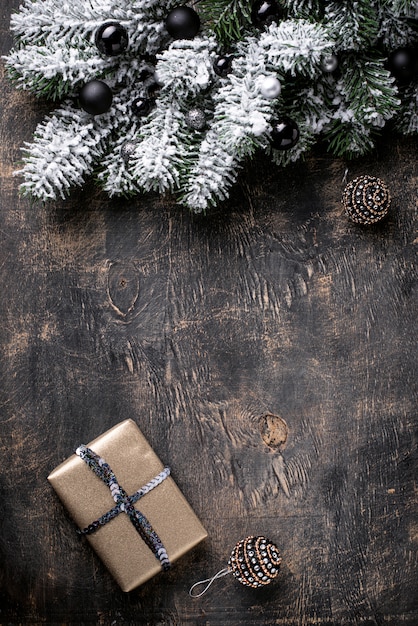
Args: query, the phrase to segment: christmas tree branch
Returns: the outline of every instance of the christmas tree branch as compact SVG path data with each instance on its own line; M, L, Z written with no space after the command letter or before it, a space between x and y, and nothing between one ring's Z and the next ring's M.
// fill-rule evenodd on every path
M381 11L380 22L380 26L378 38L382 40L384 47L389 50L404 47L410 46L412 41L418 42L418 23L408 18L408 12L400 13L396 10L388 7ZM418 11L418 3L417 5L417 13Z
M336 85L333 103L338 107L333 115L334 121L328 135L330 147L335 154L340 155L346 154L350 156L363 154L373 146L373 133L382 128L387 120L391 119L400 106L400 102L394 80L385 68L383 60L367 58L360 59L352 54L342 62L341 77Z
M163 52L158 55L157 78L162 86L161 96L160 100L165 100L168 105L172 99L183 101L197 97L202 91L207 89L216 77L213 70L213 61L215 57L216 41L212 36L208 38L196 38L190 41L186 40L175 41Z
M412 18L418 18L418 8L416 0L392 0L391 3L393 12L399 14L403 14ZM387 0L388 4L391 0Z
M212 30L217 40L222 44L226 46L231 43L242 39L246 29L251 24L250 19L251 2L248 0L199 0L198 7L206 26Z
M321 72L320 65L324 57L332 53L335 46L334 40L329 29L320 24L314 24L302 19L297 20L287 20L278 25L274 24L261 35L257 43L259 46L263 47L267 66L276 71L284 73L288 72L293 76L300 75L306 77L314 78Z
M129 115L133 102L138 95L143 95L145 91L144 87L137 92L127 88L120 91L114 101L112 108L109 113L113 130L112 134L107 138L108 144L108 151L103 157L95 174L98 181L110 197L117 196L123 196L127 197L138 194L141 190L130 170L129 163L123 153L123 147L130 144L135 146L139 140L140 130L140 122L137 118L131 119Z
M25 144L24 153L24 166L22 170L16 173L24 175L25 181L21 186L22 193L41 200L64 198L69 194L71 187L80 186L84 183L86 176L92 172L95 164L103 155L106 149L106 138L112 131L105 116L94 118L77 110L68 103L66 107L57 109L51 116L38 125L34 135L34 142Z
M324 0L287 0L285 3L287 6L289 12L289 16L297 17L307 19L315 19L320 20L323 16L323 10Z
M401 108L401 114L398 119L396 125L397 130L402 133L407 135L418 134L418 84L416 83L406 88Z
M379 31L379 16L376 5L368 0L357 0L355 3L350 0L329 1L325 7L325 22L332 32L336 42L336 50L359 50L367 48L375 42Z
M10 22L16 45L5 59L9 74L18 87L52 99L67 97L60 107L37 127L33 142L25 146L22 191L39 199L66 197L72 186L82 185L87 175L94 174L110 196L131 194L146 190L169 191L182 195L183 202L195 211L203 211L227 196L243 162L260 148L271 153L273 161L281 167L301 157L321 134L337 155L360 155L373 147L375 134L393 117L396 127L406 134L418 132L417 54L418 44L418 6L416 0L279 0L276 5L268 0L256 7L253 0L198 0L183 3L175 0L25 0ZM113 41L109 50L103 28L110 20L122 41ZM90 84L90 80L104 80L105 84Z
M117 82L132 77L132 65L138 64L138 52L154 54L160 49L162 39L169 39L164 27L165 10L157 0L150 2L144 0L132 3L127 0L114 3L91 0L87 3L81 0L76 0L70 3L63 3L59 0L45 0L41 3L34 0L26 0L20 11L12 17L11 27L16 39L16 46L5 59L11 77L18 86L29 90L39 96L48 97L55 100L71 94L75 85L97 78L112 75ZM105 22L117 20L120 24L129 26L130 50L121 64L120 59L101 55L95 45L94 36L98 27ZM166 0L167 8L174 4L176 0Z
M212 66L215 46L215 40L197 38L191 41L184 40L172 43L166 51L159 55L158 72L158 80L163 86L155 109L142 127L138 146L132 161L131 173L144 190L157 190L161 192L178 188L181 183L181 177L192 157L194 136L187 124L185 116L187 112L186 102L192 102L198 98L204 103L205 98L201 95L209 86L214 77Z
M172 103L171 107L157 107L151 118L149 123L145 125L141 131L141 139L135 154L132 159L132 164L130 170L134 179L142 190L149 191L157 191L161 193L175 190L179 185L183 159L187 157L187 150L183 140L188 133L184 118L184 114L178 104ZM158 136L153 132L157 126L159 130Z
M332 114L327 105L327 85L329 81L327 76L323 81L319 80L310 87L305 87L301 84L297 84L287 90L283 108L283 113L293 120L298 126L300 132L300 136L296 146L290 151L272 150L272 159L278 166L285 167L290 163L296 161L306 152L310 149L315 142L316 138L323 133L328 128L332 118Z
M48 47L35 45L30 48L12 50L7 60L7 66L9 70L9 74L16 84L22 88L29 90L38 96L46 97L56 100L70 94L74 89L74 84L81 83L90 79L101 77L105 74L106 70L111 71L108 62L101 59L94 55L85 54L85 44L74 50L63 47L58 39Z
M100 170L97 171L96 176L98 181L110 197L119 196L129 197L137 194L142 191L136 179L132 174L130 170L129 165L124 159L123 154L123 146L129 143L136 144L139 136L139 127L135 124L124 124L120 126L120 135L111 140L108 152L100 162Z
M283 75L293 69L293 72L311 76L319 73L319 67L323 54L331 51L332 47L327 30L318 25L289 20L278 25L272 25L256 40L252 36L237 45L237 57L233 60L232 71L214 96L214 117L211 127L202 143L197 163L192 167L182 200L195 211L202 211L215 202L217 193L221 199L227 196L229 188L235 179L242 160L252 155L258 147L267 147L268 143L266 137L275 109L280 106L281 100L268 100L259 90L264 79L273 72L277 75ZM306 136L306 145L310 142Z

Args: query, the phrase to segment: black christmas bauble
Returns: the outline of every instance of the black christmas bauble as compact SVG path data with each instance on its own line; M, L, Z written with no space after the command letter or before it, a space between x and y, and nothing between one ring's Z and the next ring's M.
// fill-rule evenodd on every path
M232 64L233 56L218 56L213 63L213 67L214 71L217 75L221 77L225 77L231 72L232 68Z
M254 588L258 588L270 584L278 575L282 559L279 550L273 543L263 536L250 536L245 539L237 543L230 556L228 563L228 567L232 573L238 580L241 584Z
M412 49L404 48L400 48L391 53L388 60L388 67L393 76L400 82L407 83L411 81L418 76L418 54Z
M342 204L344 208L345 215L352 221L359 224L373 224L381 220L388 213L391 203L391 198L389 190L384 181L374 176L364 175L354 179L347 184L344 190L342 198Z
M252 4L251 15L251 20L254 25L259 28L270 25L273 21L274 23L283 17L283 10L275 0L257 0Z
M113 96L112 91L108 85L102 81L98 80L91 80L83 85L79 94L79 103L82 109L93 115L98 115L109 111L112 104Z
M148 68L145 68L140 72L139 77L139 81L144 82L149 79L154 75L154 71Z
M157 63L157 57L148 53L144 53L139 56L140 59L152 65L156 65Z
M200 27L200 18L196 11L190 7L186 6L180 6L170 11L166 18L165 25L168 32L174 39L193 39L199 31Z
M271 144L274 149L283 150L287 150L293 148L299 140L299 129L296 123L291 119L287 117L283 117L273 122L271 133Z
M146 117L151 111L155 105L155 101L149 98L139 97L134 100L132 104L132 111L136 116L141 117Z
M125 27L117 22L108 22L101 25L97 30L95 34L95 43L101 54L108 56L117 56L127 49L129 41L128 33Z
M149 99L155 99L160 91L162 87L157 81L153 80L146 85L147 93Z

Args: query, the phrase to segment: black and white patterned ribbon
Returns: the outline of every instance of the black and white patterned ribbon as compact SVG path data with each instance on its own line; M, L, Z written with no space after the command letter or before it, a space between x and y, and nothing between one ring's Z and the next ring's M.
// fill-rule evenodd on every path
M171 565L164 545L146 517L133 506L141 498L163 482L170 474L170 468L166 467L155 477L131 496L120 486L113 471L103 458L99 457L88 447L82 445L77 448L76 453L109 488L116 505L115 507L77 533L83 535L88 535L93 533L113 519L122 512L128 515L133 525L141 537L160 562L163 570L168 570Z

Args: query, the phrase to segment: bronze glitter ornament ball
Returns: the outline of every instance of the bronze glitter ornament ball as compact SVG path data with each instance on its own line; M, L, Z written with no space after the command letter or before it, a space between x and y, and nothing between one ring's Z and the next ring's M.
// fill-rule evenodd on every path
M344 190L342 198L342 204L344 208L345 215L353 222L366 225L376 223L386 216L390 207L391 202L391 198L389 190L386 185L381 179L371 176L366 175L355 178L347 184Z
M278 548L263 536L250 536L245 539L237 543L232 552L228 562L228 567L239 582L246 586L257 588L267 585L278 576L281 561L282 561Z

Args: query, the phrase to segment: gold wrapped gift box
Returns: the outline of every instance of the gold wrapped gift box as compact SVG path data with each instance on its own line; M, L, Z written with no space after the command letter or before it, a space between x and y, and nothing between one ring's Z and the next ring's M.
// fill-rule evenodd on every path
M86 538L122 589L127 592L139 586L162 570L160 562L142 539L127 515L123 512ZM155 488L140 499L134 506L146 517L164 545L171 564L207 537L207 533L170 475ZM115 426L87 445L111 467L121 487L131 496L159 474L163 469L163 465L133 420L128 419ZM113 508L115 504L109 488L88 466L80 457L74 454L54 470L47 478L79 528L83 529Z

